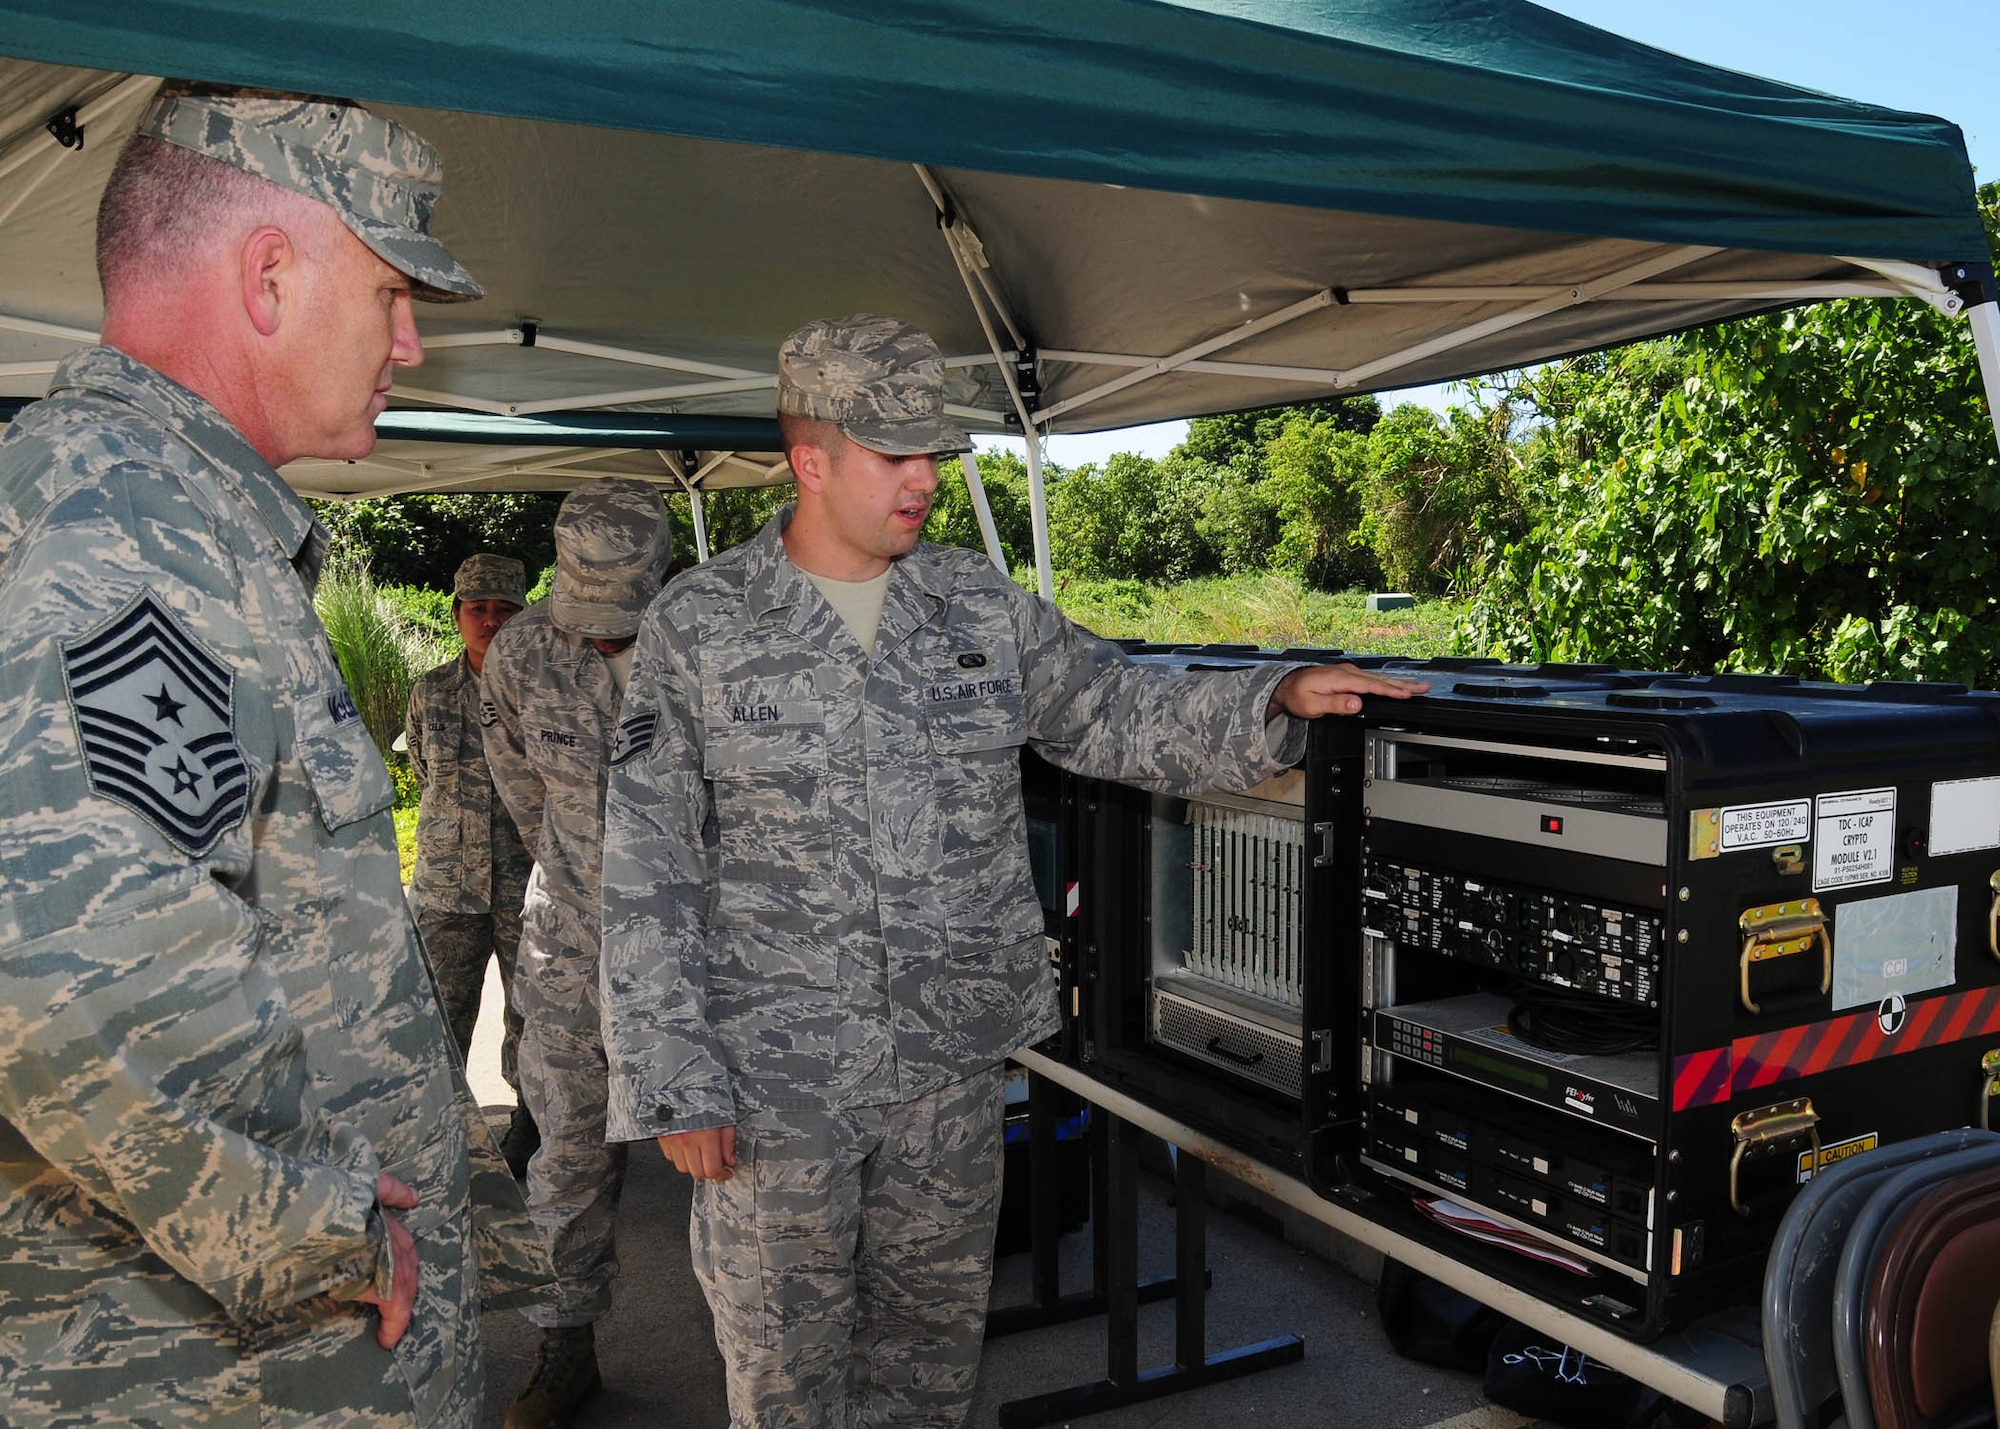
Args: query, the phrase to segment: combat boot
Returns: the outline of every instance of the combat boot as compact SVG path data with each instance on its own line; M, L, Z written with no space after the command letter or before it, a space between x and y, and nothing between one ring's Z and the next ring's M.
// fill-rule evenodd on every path
M525 1177L530 1159L541 1144L539 1129L524 1103L516 1102L508 1126L499 1143L499 1149L508 1168L515 1179L519 1180Z
M602 1387L594 1343L594 1326L587 1326L545 1329L542 1333L535 1368L528 1382L509 1408L504 1429L569 1429L579 1408Z

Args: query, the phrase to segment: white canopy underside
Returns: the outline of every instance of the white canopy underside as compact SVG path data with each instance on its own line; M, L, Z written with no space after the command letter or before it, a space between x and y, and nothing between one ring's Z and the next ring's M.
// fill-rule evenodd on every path
M396 402L514 415L585 410L770 416L778 341L808 318L871 310L904 316L932 332L949 358L951 410L975 436L1018 430L1021 413L1041 432L1077 432L1425 383L1511 367L1802 301L1849 295L1920 296L1954 313L1960 304L1930 268L1834 256L1688 247L1183 195L519 119L382 106L440 147L449 177L435 228L489 292L481 302L419 309L428 358L397 385ZM114 157L154 81L0 58L0 397L37 397L62 355L94 339L101 311L92 255L93 211ZM607 471L715 488L790 479L778 456L442 444L386 440L366 462L297 462L285 475L305 495L352 497L419 491L558 490ZM68 105L80 105L87 135L81 150L59 147L42 126ZM1039 393L1011 389L1016 353L1037 342Z

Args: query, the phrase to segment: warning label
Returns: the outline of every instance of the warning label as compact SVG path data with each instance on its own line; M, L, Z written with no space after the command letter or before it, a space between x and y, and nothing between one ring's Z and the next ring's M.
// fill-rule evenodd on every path
M1782 803L1722 808L1719 814L1719 847L1725 851L1804 842L1810 839L1812 832L1812 801L1802 799Z
M1814 891L1886 881L1892 879L1896 791L1892 788L1823 795L1816 800L1814 879Z
M1797 1181L1802 1183L1811 1179L1815 1173L1849 1157L1875 1149L1878 1144L1878 1134L1871 1132L1818 1148L1816 1162L1813 1151L1801 1152L1797 1159Z

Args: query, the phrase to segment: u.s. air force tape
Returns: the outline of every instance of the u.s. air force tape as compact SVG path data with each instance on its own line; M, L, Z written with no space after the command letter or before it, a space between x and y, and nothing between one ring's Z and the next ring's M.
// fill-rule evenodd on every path
M616 768L651 749L658 718L657 712L647 712L626 718L618 727L609 762L610 767Z
M89 786L95 794L131 808L185 853L206 854L246 814L249 798L249 765L233 724L233 672L148 592L144 592L96 630L61 646L65 679Z

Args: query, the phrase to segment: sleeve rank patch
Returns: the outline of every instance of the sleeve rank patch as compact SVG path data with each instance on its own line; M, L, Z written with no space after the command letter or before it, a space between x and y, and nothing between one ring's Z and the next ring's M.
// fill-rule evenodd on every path
M132 808L185 853L200 857L245 816L249 801L249 765L233 726L233 676L231 670L147 592L92 633L61 646L65 676L89 785L95 794Z
M478 721L482 727L492 727L497 721L497 709L491 700L482 698L480 702Z
M618 727L609 762L610 767L616 768L651 749L659 715L655 712L647 712L624 719Z

